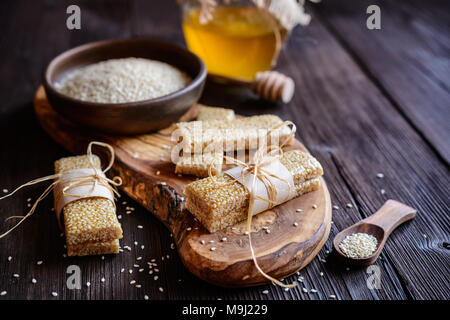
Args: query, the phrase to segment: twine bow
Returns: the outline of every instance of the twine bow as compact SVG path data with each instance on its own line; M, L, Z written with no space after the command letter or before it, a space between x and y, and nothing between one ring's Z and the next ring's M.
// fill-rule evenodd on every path
M289 196L285 199L281 201L275 201L278 197L278 192L276 187L270 178L277 179L286 183L289 188L289 195L293 191L288 181L264 169L264 167L278 160L282 157L283 153L282 147L289 143L295 136L296 128L295 124L290 121L286 121L273 127L267 132L267 137L274 131L288 125L292 125L290 136L279 146L271 145L265 150L266 146L262 146L256 151L250 164L248 164L232 157L224 156L224 159L234 164L243 168L241 175L237 178L230 177L234 180L228 183L218 183L212 173L212 162L209 166L208 171L209 176L217 185L218 188L238 181L246 190L250 194L249 205L247 213L247 229L250 249L253 261L258 271L266 278L280 286L287 288L292 288L296 286L295 280L292 284L285 284L265 273L258 264L252 244L251 235L251 227L253 208L255 200L266 201L269 205L269 209L288 200ZM261 181L266 189L268 197L267 199L256 195L257 191L257 180ZM251 184L251 189L244 185L244 178L249 175L254 175Z
M25 216L11 216L5 219L5 221L12 219L21 219L17 224L4 233L0 235L0 239L6 236L16 228L24 221L34 213L38 203L42 200L54 189L56 185L60 184L64 185L61 195L73 197L84 198L89 197L89 193L84 195L74 195L69 193L70 190L76 187L84 185L92 185L91 192L100 184L106 187L114 194L120 197L120 195L114 187L120 186L123 183L120 177L116 176L112 179L107 178L104 174L112 167L115 157L115 153L113 147L106 143L95 141L93 141L88 144L87 153L90 167L93 171L93 173L80 176L73 178L64 178L65 175L72 170L67 170L51 175L35 179L23 184L10 193L0 198L1 200L11 196L24 187L50 180L54 180L44 191L38 198ZM93 145L101 146L107 148L110 153L110 160L106 168L101 171L97 170L92 160L93 156L92 149ZM59 227L63 230L60 216L60 212L56 212Z

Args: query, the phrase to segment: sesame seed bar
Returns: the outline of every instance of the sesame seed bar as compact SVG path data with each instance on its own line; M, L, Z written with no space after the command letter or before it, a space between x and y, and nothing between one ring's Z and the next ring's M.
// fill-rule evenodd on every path
M235 114L233 110L231 109L222 108L218 107L212 107L202 106L199 111L197 118L197 120L201 121L210 120L232 120L235 118Z
M119 253L119 241L120 240L116 239L111 241L97 242L86 242L81 244L73 245L67 245L67 252L68 256L83 256L90 255L111 254L115 254Z
M215 177L216 182L210 177L195 181L186 186L184 192L186 196L186 207L203 225L209 232L215 232L224 228L237 223L246 219L250 196L246 189L239 182L235 181L226 174L221 174ZM323 170L319 162L309 154L296 150L292 150L284 153L280 161L292 174L297 196L313 191L318 190L320 183L319 176L323 174Z
M205 149L211 152L219 150L223 152L241 150L246 150L250 148L258 148L262 142L268 140L266 143L272 144L276 144L278 139L280 144L285 142L290 136L291 130L287 125L273 131L268 139L267 134L268 130L283 122L280 118L274 115L262 115L230 120L212 120L184 122L177 123L177 128L179 131L179 135L182 139L183 152L198 153L202 153Z
M181 157L176 164L175 173L179 174L192 175L199 177L206 177L209 175L208 170L209 166L211 166L211 171L213 175L220 174L222 170L223 158L222 153L205 153L203 154L187 154Z
M122 228L117 218L115 205L108 199L102 198L85 198L68 203L63 209L62 213L64 218L65 231L67 246L72 245L76 245L88 242L100 242L111 241L122 238ZM58 159L55 163L55 173L68 170L90 167L89 159L87 155ZM96 169L101 169L100 159L96 156L92 155L93 164Z

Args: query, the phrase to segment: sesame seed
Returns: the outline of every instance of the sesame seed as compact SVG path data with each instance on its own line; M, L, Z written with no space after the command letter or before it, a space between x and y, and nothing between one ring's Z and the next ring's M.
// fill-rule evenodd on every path
M322 258L319 260L323 263L326 263L326 260Z
M88 287L90 287L91 283L89 282L87 282L86 285Z
M13 274L13 277L18 278L20 277L19 274Z
M311 289L310 292L313 293L317 293L317 290L315 289Z
M211 246L210 251L215 251L216 249L216 247L212 247Z
M2 291L1 293L0 291L0 296L5 296L7 293L7 291Z
M338 210L339 210L339 206L335 205L333 205L333 209Z
M190 231L193 229L190 227L189 227L185 230Z
M270 292L267 290L263 290L262 292L263 294L267 294Z
M171 249L174 249L175 247L174 243L171 243L170 246Z
M329 296L330 299L336 299L336 296L332 294L332 295Z
M297 224L299 223L295 222L292 224L296 227L299 225Z
M126 212L127 215L131 214L131 212L132 211L128 210Z
M356 233L346 237L346 238L339 243L339 249L347 256L351 258L365 258L370 256L376 250L378 242L374 236L364 233Z
M105 282L105 278L103 278L105 277L101 278L101 282Z
M285 292L289 291L289 289L287 286L285 289L284 287L284 291L287 291Z
M265 230L266 233L269 234L271 232L270 229Z
M101 256L101 259L104 260L106 258L103 256Z
M162 292L165 290L161 287L159 287L159 291Z
M143 226L142 225L138 225L137 228L139 229L143 229Z
M214 240L210 240L209 243L214 243L215 241Z
M139 260L137 261L142 260L142 257L141 256L137 257L136 260Z
M205 242L206 241L202 240L200 241L203 246L205 243Z
M53 297L57 297L58 295L58 293L57 292L53 292L51 293Z
M145 247L144 245L141 245L141 246L142 251Z
M300 276L298 279L299 282L303 282L304 278L305 277Z
M299 208L295 210L297 211L295 212L303 212L303 210Z
M132 265L136 268L137 268L141 267L137 264Z
M348 267L346 267L346 271L349 271L351 269Z
M37 281L34 277L31 281L33 284L37 283Z
M122 219L122 215L118 215L118 218L119 220Z
M144 299L147 300L149 300L149 296L148 295L144 295Z
M424 236L422 237L427 238L427 235L425 234L422 235Z
M137 271L142 272L145 270L142 268Z
M317 209L318 206L315 204L313 204L312 207L313 209Z
M124 201L123 200L122 205L126 205L127 203L128 202Z
M138 244L137 240L136 242L135 240L134 245L137 246Z
M303 292L308 293L308 292L307 288L304 287L302 288Z
M158 171L160 170L156 171L156 175L160 175L160 171Z
M3 189L2 191L5 193L9 192L8 191L8 189Z
M377 173L376 177L380 179L384 178L384 174L382 173Z
M130 281L130 283L131 285L137 283L135 282L137 281L134 280Z
M139 284L138 283L135 287L137 288L141 288L142 286Z
M41 265L43 262L44 261L37 261L37 265Z
M154 277L155 282L157 280L158 280L159 277L156 275Z
M220 240L223 242L227 241L227 239L228 238L224 237Z
M348 208L353 208L353 205L351 203L347 203L346 206Z
M386 192L385 189L381 189L380 192L383 196Z
M7 260L8 258L8 261L10 261L12 260L12 256L8 256Z
M324 275L324 273L322 272L320 272L320 276L323 277Z
M27 198L27 202L30 202L32 199L31 198Z

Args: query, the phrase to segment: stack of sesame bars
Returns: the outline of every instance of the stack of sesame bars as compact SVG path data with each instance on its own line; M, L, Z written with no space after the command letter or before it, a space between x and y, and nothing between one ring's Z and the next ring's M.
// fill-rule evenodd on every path
M215 232L237 223L246 219L249 204L250 194L244 186L226 174L222 174L222 165L223 153L242 149L247 150L252 146L252 142L265 138L267 145L271 145L270 137L266 137L270 129L280 125L276 131L278 144L282 144L290 139L292 131L286 126L282 126L283 122L279 117L272 115L265 115L234 119L224 119L222 110L221 120L214 118L214 116L195 121L178 123L177 125L183 144L183 154L188 150L200 151L200 153L193 153L189 152L181 158L176 167L176 173L193 175L206 178L192 182L185 187L186 207L203 225L210 232ZM281 157L280 161L292 175L295 188L296 196L319 189L320 183L320 176L324 174L322 167L318 161L308 153L298 150L286 151ZM205 152L210 146L215 144L221 152L211 153ZM209 176L208 167L210 166L213 177ZM218 114L217 109L213 113ZM197 130L201 126L201 131Z
M110 199L95 197L76 200L65 205L62 214L64 223L67 251L68 256L80 256L106 254L113 254L119 252L119 241L122 237L122 229L116 215L116 209L115 205ZM88 154L79 156L67 157L55 161L55 173L59 173L74 169L87 168L91 167ZM91 159L95 169L101 169L101 163L99 158L95 155L91 155Z

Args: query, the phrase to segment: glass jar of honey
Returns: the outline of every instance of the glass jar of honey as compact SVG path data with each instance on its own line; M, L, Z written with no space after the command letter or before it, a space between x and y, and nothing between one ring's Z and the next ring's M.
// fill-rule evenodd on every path
M281 46L287 34L287 30L271 15L269 11L255 6L254 1L234 1L218 2L211 11L206 11L207 19L203 16L205 8L195 1L184 1L182 7L182 26L187 46L193 52L203 59L207 67L209 74L246 80L253 80L256 73L269 70L275 63Z

